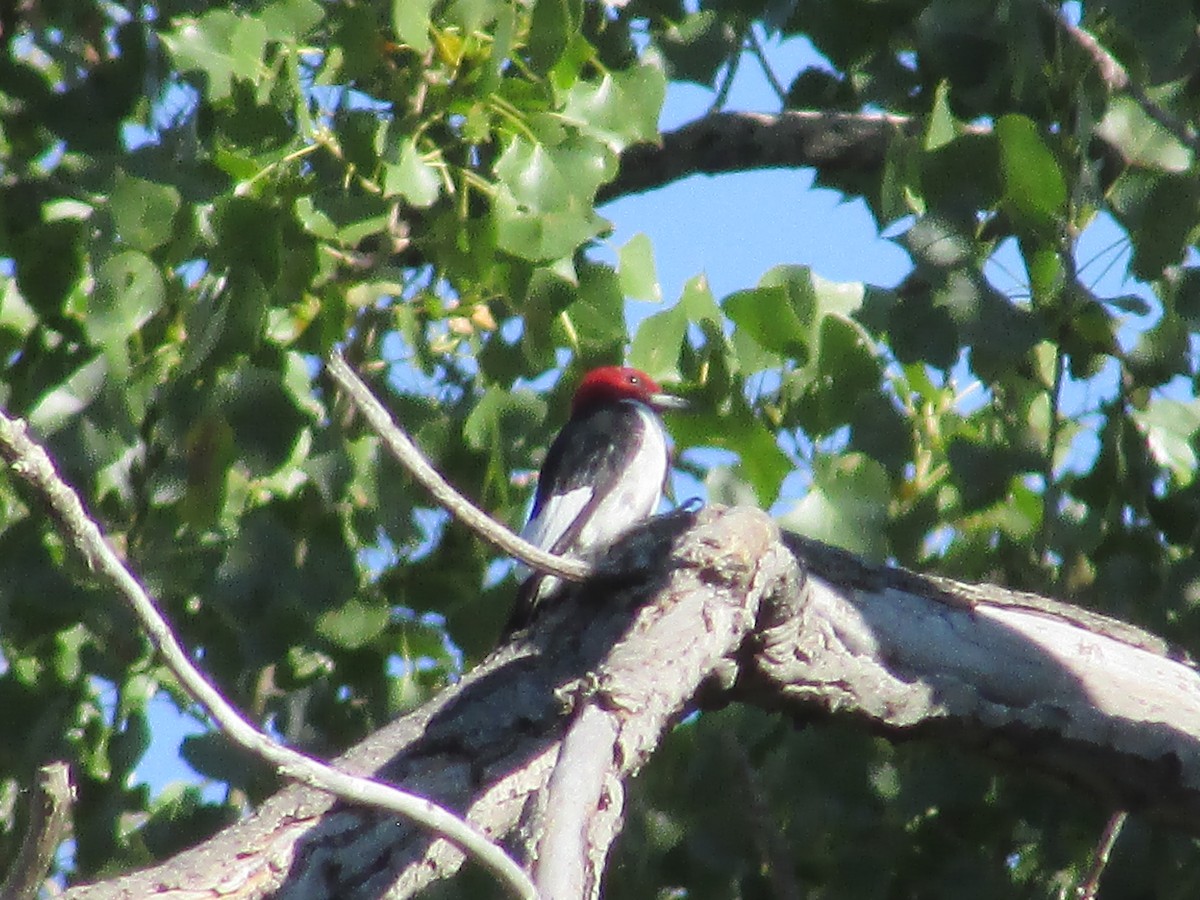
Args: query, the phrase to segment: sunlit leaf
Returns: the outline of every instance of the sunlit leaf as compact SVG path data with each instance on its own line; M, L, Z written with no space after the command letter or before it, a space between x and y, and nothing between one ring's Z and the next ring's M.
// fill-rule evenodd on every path
M835 456L821 455L814 460L811 486L805 497L780 518L781 526L878 560L887 555L887 543L885 527L891 493L887 475L877 461L858 453L848 453Z
M1013 212L1030 227L1040 232L1053 234L1064 211L1067 198L1067 187L1059 164L1041 136L1032 120L1020 115L1006 115L999 119L996 125L1004 187L1004 201Z
M149 257L136 251L127 251L110 258L100 269L95 290L89 302L86 326L93 340L102 345L114 341L120 341L141 328L163 303L165 288L159 269Z
M149 251L159 247L171 237L173 221L182 201L179 192L175 187L123 175L117 181L110 198L110 204L118 234L125 243L138 250Z
M618 260L618 271L623 292L633 299L651 302L658 302L662 300L662 292L657 278L651 241L647 235L638 233L619 249Z
M1191 440L1200 428L1200 401L1185 402L1163 397L1152 399L1144 410L1133 410L1132 417L1144 435L1151 454L1158 463L1168 469L1181 485L1190 484L1195 477L1197 468L1197 457Z
M407 44L420 53L426 52L431 46L429 34L430 14L437 0L391 0L392 26L399 41Z

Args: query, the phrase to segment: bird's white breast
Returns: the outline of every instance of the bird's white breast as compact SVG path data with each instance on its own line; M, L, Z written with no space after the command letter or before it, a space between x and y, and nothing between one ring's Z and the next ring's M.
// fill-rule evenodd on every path
M669 462L667 439L661 423L656 414L642 403L628 401L636 409L641 421L641 427L637 429L637 442L626 467L626 476L618 479L608 494L602 498L595 512L581 530L577 545L580 550L589 550L597 546L610 544L633 526L652 516L658 509Z

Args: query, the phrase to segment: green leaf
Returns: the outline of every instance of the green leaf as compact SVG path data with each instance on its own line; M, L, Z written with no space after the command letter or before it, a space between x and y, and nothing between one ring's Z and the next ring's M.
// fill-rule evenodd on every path
M86 225L83 221L73 218L63 218L40 224L22 233L14 242L14 256L17 282L22 294L32 308L43 316L57 313L62 307L71 291L78 285L85 268L84 243Z
M787 400L786 423L799 425L812 436L825 435L850 422L861 398L878 394L882 380L881 363L876 357L873 346L856 323L836 315L828 315L823 318L819 329L812 360L800 370L789 373L784 382L783 393Z
M583 15L583 0L535 0L530 25L528 49L531 68L539 74L546 74L562 56L571 38L578 32ZM402 4L406 0L396 0Z
M656 141L658 137L658 122L666 90L666 77L659 67L643 64L620 72L606 74L599 82L579 81L567 93L561 117L589 135L604 143L616 154L633 143Z
M1137 277L1150 282L1159 279L1166 267L1179 262L1183 256L1185 248L1200 225L1200 184L1194 176L1166 175L1155 183L1144 203L1133 229L1133 258L1129 267Z
M659 381L676 382L681 380L680 359L681 349L686 336L689 323L684 304L680 302L665 310L648 317L641 322L633 339L630 352L630 363Z
M606 148L587 139L573 138L554 146L530 143L522 138L515 138L496 163L497 193L493 210L500 249L531 261L546 261L565 257L606 227L607 223L594 212L593 202L597 188L615 174L615 158Z
M891 492L887 474L878 462L860 453L844 453L837 455L818 455L813 464L813 482L806 496L780 518L780 526L877 560L887 558L886 528Z
M1122 157L1132 165L1168 172L1186 172L1192 165L1192 152L1187 148L1165 128L1150 117L1135 99L1124 93L1113 98L1104 117L1096 129L1096 134L1120 151Z
M288 459L303 427L309 423L310 418L298 409L282 382L281 373L277 370L254 366L242 366L228 376L216 388L215 402L230 427L241 459L252 476L261 477L272 474Z
M621 355L620 351L627 339L627 328L625 320L625 304L617 274L608 266L593 264L580 268L578 299L565 310L577 332L580 348L586 359L598 359Z
M180 207L181 198L178 190L174 187L122 174L118 176L109 200L114 222L118 235L122 241L137 250L150 251L167 242L172 235L174 218Z
M313 0L274 0L262 10L260 15L268 33L274 39L287 38L293 41L299 41L312 31L325 16L325 12L321 4Z
M618 250L618 270L622 292L633 299L649 302L662 302L662 292L656 272L652 245L649 237L643 233L638 233Z
M165 286L159 269L149 257L142 253L131 250L120 253L106 261L98 273L96 287L89 301L87 316L84 324L92 340L101 345L121 342L137 331L163 306Z
M1016 217L1033 230L1045 234L1055 234L1065 211L1068 196L1066 183L1057 161L1039 133L1037 124L1025 116L1010 114L1001 117L996 123L995 132L998 139L1003 186L1003 201Z
M463 424L463 435L471 449L488 454L496 449L512 446L517 439L530 433L545 419L547 409L545 401L530 391L509 391L493 385L475 405Z
M271 767L254 754L234 745L221 733L213 732L197 735L190 735L184 738L180 745L180 757L200 775L244 789L252 787L255 781L260 780L271 771Z
M239 16L225 9L213 9L194 19L183 19L173 31L161 33L161 37L179 69L184 72L200 72L208 77L208 95L214 102L226 99L231 95L233 79L239 78L255 83L262 72L262 59L269 35L265 23L259 18Z
M772 353L797 360L802 364L809 359L809 332L806 321L802 321L790 301L792 296L783 285L760 287L736 292L723 300L725 313L738 330L749 336L760 346Z
M793 470L792 463L779 447L775 435L750 408L738 393L731 400L729 409L720 411L699 409L671 417L670 430L679 447L714 447L738 454L737 474L752 486L760 507L767 508L775 501L784 478Z
M30 412L28 418L31 425L43 435L52 434L84 410L99 396L105 385L109 374L109 365L103 355L98 355L80 367L58 387L43 396Z
M325 612L317 618L315 626L317 633L330 642L340 647L353 650L363 647L378 637L387 625L390 617L390 607L385 603L369 604L357 599L352 599L340 606Z
M113 733L109 741L108 751L113 772L124 778L128 777L149 748L151 741L151 732L146 715L140 710L129 714L121 728Z
M384 163L384 173L383 186L385 196L401 195L413 206L420 208L428 208L437 200L441 187L441 182L436 170L424 161L412 140L407 140L400 147L395 162Z
M1152 399L1144 410L1133 410L1130 416L1144 435L1150 452L1155 461L1169 470L1178 484L1189 485L1195 478L1197 466L1197 457L1191 440L1200 428L1200 401L1194 400L1185 402L1163 397L1157 397Z
M738 34L730 22L713 10L707 9L688 15L676 24L672 23L658 40L663 52L670 65L671 77L676 80L690 81L707 86L712 84L718 70L739 50Z
M1012 479L1025 465L1038 463L1036 459L1030 459L1004 445L988 444L962 438L954 438L947 447L947 458L950 464L953 481L958 488L964 512L969 513L992 505L1003 499L1009 492Z
M431 12L438 0L392 0L392 27L399 42L409 46L418 53L426 53L432 46L429 34Z
M702 274L688 279L684 285L679 304L685 311L691 322L709 322L720 327L724 325L725 319L722 309L713 296L706 276Z
M924 150L929 151L937 150L949 143L957 136L957 127L949 105L949 83L944 80L938 84L935 91L933 106L927 117L924 139Z
M230 355L250 350L259 345L267 318L267 295L261 280L253 271L242 269L232 272L223 290L201 298L188 311L186 322L189 339L184 346L183 370L190 373L202 365L221 362Z
M921 170L925 155L918 139L898 133L888 142L879 192L879 216L881 223L891 223L913 214L923 216L928 211L922 185Z

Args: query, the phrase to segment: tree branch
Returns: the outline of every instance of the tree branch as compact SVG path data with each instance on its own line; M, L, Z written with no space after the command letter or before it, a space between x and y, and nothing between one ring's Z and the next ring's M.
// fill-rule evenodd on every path
M383 728L339 760L339 765L406 784L450 807L464 809L488 835L568 853L563 861L536 862L539 880L594 892L625 802L621 784L648 758L664 730L705 684L707 696L752 703L811 723L819 717L850 717L889 737L934 737L1050 774L1108 802L1200 833L1200 674L1158 639L1121 622L1033 595L921 576L899 569L867 565L850 554L790 534L778 540L772 522L758 510L709 508L695 517L656 518L618 544L592 579L551 604L523 637L509 644L419 710ZM74 899L211 896L236 881L239 900L279 892L298 899L406 897L457 870L463 857L444 842L376 810L341 806L325 795L296 784L267 801L254 816L153 869L68 893ZM543 839L544 830L568 823L575 834Z
M30 805L29 819L21 846L0 889L0 896L6 900L34 900L51 869L56 851L66 836L71 822L70 810L73 791L67 762L58 761L39 767Z
M661 143L630 146L621 154L618 175L597 193L598 206L625 195L650 190L695 174L716 174L776 167L793 168L814 167L828 171L876 171L882 166L891 135L917 127L910 117L885 114L788 111L775 114L740 112L714 112L661 136Z
M555 575L570 581L579 582L589 575L592 567L585 562L548 553L525 540L494 520L455 490L427 461L406 433L394 423L390 415L338 352L334 351L328 359L328 371L337 384L344 390L364 417L395 457L434 498L446 510L487 542L536 570Z
M27 436L25 424L0 412L0 456L49 508L64 537L87 561L89 566L117 589L174 676L232 742L274 765L280 773L354 803L366 804L397 813L454 841L497 875L518 896L535 899L537 894L528 878L503 850L453 814L422 797L343 772L275 742L246 721L195 668L154 603L109 544L72 489L59 478L47 453Z
M811 592L798 616L763 635L764 645L740 684L743 700L809 717L816 711L847 713L889 736L917 733L944 737L993 757L1040 769L1086 790L1114 808L1140 812L1200 834L1200 672L1159 640L1126 624L1035 595L915 575L900 569L870 566L849 554L788 534L784 540L807 568Z
M623 582L601 576L575 588L545 610L522 639L506 645L419 710L384 727L337 761L340 767L404 783L447 806L464 809L489 836L510 836L532 848L540 835L524 833L553 777L565 785L578 755L562 744L581 741L593 722L611 739L591 755L600 771L575 780L591 793L576 798L563 791L552 801L585 835L558 869L570 883L585 885L593 897L623 812L622 784L652 753L666 727L714 672L731 671L738 650L779 587L794 577L794 562L779 544L774 524L758 510L738 509L654 519L614 547L602 571L626 573ZM154 868L67 892L69 900L257 899L285 891L290 898L353 900L408 897L458 870L464 857L443 841L375 809L338 805L328 796L296 784L273 796L251 817Z

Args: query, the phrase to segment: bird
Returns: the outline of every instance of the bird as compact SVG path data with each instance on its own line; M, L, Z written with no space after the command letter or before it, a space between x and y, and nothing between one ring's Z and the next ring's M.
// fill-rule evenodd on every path
M665 392L647 373L626 366L605 366L590 370L575 389L569 418L551 444L539 473L534 500L522 537L539 548L558 555L585 557L607 546L658 510L672 462L667 432L659 413L667 409L684 409L689 404L681 398ZM522 584L504 633L509 634L529 624L537 607L560 588L559 578L534 572Z

